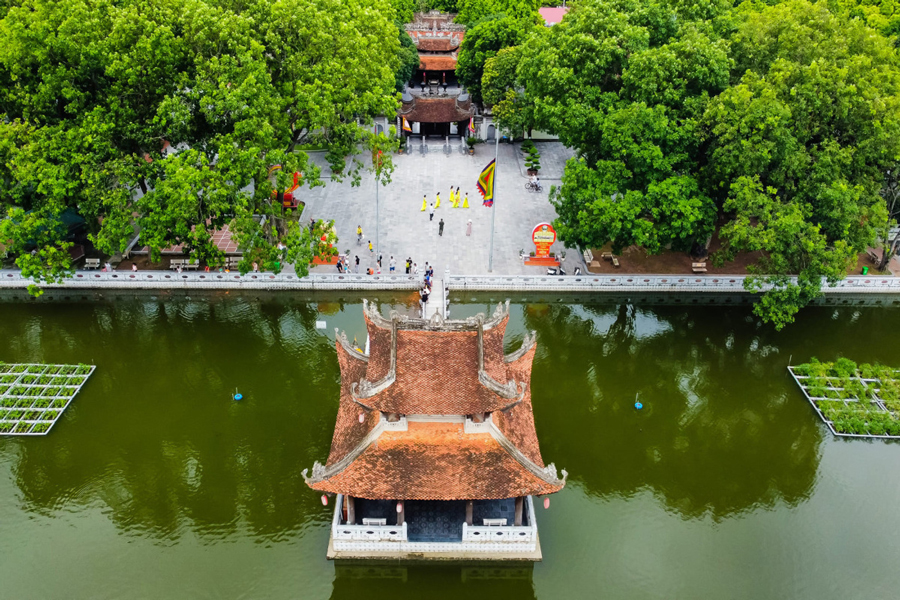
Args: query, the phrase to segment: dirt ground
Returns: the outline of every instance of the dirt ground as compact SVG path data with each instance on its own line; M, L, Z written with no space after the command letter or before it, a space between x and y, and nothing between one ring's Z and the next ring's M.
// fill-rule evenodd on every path
M709 257L698 260L693 258L687 253L667 250L657 255L649 255L641 248L636 246L626 247L618 257L620 267L615 267L611 261L600 259L603 253L612 251L610 243L602 248L591 250L596 262L588 265L588 270L593 273L604 274L692 274L692 262L706 262L707 274L726 275L740 275L747 274L747 267L754 264L763 256L763 252L740 253L731 261L718 268L714 267ZM865 253L860 253L855 267L849 271L847 275L860 275L863 267L869 267L869 274L877 274L875 270L876 263ZM890 261L888 270L884 275L900 275L900 263L896 257ZM721 248L721 242L715 234L710 243L710 255ZM869 250L880 258L882 252L878 249Z

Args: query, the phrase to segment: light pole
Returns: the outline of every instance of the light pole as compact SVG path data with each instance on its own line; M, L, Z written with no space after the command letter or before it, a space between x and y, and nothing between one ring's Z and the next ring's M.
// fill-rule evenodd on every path
M498 169L499 145L500 133L499 128L495 127L495 154L492 197L493 199L491 209L491 225L490 236L489 259L488 271L492 273L493 242L494 238L494 227L496 207L496 203L497 187L496 182Z

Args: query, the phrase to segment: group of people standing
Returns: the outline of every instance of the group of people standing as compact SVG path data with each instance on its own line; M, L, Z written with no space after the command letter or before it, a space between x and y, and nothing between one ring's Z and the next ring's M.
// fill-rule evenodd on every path
M454 189L451 185L450 192L450 198L451 208L469 208L468 197L468 192L463 199L459 186ZM433 220L434 210L440 208L441 200L440 193L438 192L434 203L428 204L427 194L423 195L423 202L421 212L428 210L429 214L429 220Z

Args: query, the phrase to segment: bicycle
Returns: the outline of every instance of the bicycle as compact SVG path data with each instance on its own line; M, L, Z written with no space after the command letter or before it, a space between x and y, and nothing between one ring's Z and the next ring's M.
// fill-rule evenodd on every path
M525 189L532 192L542 192L543 188L541 184L530 181L525 184Z

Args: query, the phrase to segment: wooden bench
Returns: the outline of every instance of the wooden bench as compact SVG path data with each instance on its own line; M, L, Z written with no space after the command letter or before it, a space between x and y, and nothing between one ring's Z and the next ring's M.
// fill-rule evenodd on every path
M586 250L583 252L583 256L586 264L590 264L593 260L593 254L591 250Z
M170 264L169 266L170 270L175 270L180 267L184 268L187 262L187 259L178 259L172 258L174 259L170 259Z
M368 526L386 526L386 518L363 518L363 525Z
M618 258L613 256L611 259L613 266L618 268L620 265Z
M880 257L874 252L870 250L867 250L866 254L873 263L873 264L878 265L880 261Z
M199 266L199 262L191 262L190 260L186 260L184 264L182 265L185 270L197 270Z
M241 257L227 257L226 260L226 267L230 269L238 268L237 267L241 261Z
M692 262L692 271L695 273L707 273L706 262Z
M614 255L610 252L605 252L601 254L601 258L604 260L611 261L614 259Z
M84 268L85 270L94 269L100 269L100 258L89 258L85 260Z
M497 518L491 519L486 517L483 521L483 526L496 527L502 526L506 526L507 522L507 518Z

